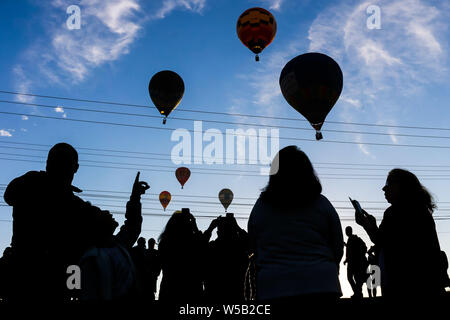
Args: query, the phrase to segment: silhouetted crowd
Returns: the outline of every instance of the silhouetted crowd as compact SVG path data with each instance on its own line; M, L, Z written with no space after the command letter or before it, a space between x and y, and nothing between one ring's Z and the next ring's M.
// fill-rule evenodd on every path
M339 274L340 263L346 249L347 278L352 288L354 300L362 298L363 283L367 283L368 297L377 297L378 279L382 296L390 299L422 297L437 298L450 286L447 257L440 247L432 214L435 206L432 196L411 172L400 169L391 170L383 188L389 206L378 226L375 217L362 210L363 214L355 214L356 223L363 227L374 244L369 250L363 240L355 234L350 226L344 230L348 238L345 244L340 219L332 204L322 193L322 186L307 155L295 146L284 147L276 156L277 167L253 208L248 223L248 233L239 226L232 213L214 219L205 231L199 230L195 218L188 209L177 211L171 216L157 242L152 238L147 241L140 236L142 224L141 197L150 186L137 173L126 208L125 220L121 228L110 213L76 196L82 191L71 184L78 169L78 153L73 147L65 143L58 143L49 152L45 171L32 171L11 181L4 194L4 199L13 209L13 233L10 247L6 248L0 261L0 300L13 302L26 300L39 301L153 301L159 292L158 300L170 303L201 302L224 303L256 300L282 303L311 302L332 303L342 296ZM212 233L216 228L217 238L211 241Z

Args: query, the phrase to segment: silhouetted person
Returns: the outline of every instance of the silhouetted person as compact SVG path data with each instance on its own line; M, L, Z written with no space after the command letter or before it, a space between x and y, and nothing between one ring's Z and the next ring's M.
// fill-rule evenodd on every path
M131 249L131 256L135 265L139 292L140 297L145 300L144 293L147 291L146 288L148 282L147 277L148 279L148 269L146 263L146 242L145 238L141 237L137 240L137 245Z
M450 287L450 279L448 273L448 267L449 265L447 256L445 252L441 250L440 254L441 268L441 272L442 284L444 288Z
M164 230L160 237L158 250L160 255L162 268L162 279L158 299L166 303L189 302L196 302L204 300L203 287L205 256L208 242L211 236L211 233L215 226L213 221L208 229L205 233L199 232L194 216L188 212L175 212L168 221Z
M432 215L435 205L432 196L421 184L414 174L402 169L393 169L389 174L383 189L386 199L391 205L385 212L381 224L377 226L376 219L363 210L363 214L355 213L357 223L363 226L372 241L380 250L381 287L385 297L397 300L404 298L430 299L439 295L443 292L440 269L440 248L434 220Z
M379 251L377 247L375 246L371 246L367 253L368 255L368 264L371 265L378 266L379 264ZM376 297L377 295L377 287L375 286L371 289L367 288L369 297Z
M132 300L136 299L139 295L136 270L135 265L131 257L130 252L141 231L142 219L140 198L149 187L147 183L143 181L139 181L139 173L138 171L133 187L131 195L126 207L125 221L120 230L116 235L112 235L118 224L109 213L104 211L102 216L106 221L98 222L97 237L95 246L91 247L83 256L80 263L81 273L81 286L80 299L84 301Z
M161 261L158 250L155 247L156 242L154 238L150 238L148 241L148 248L146 251L146 265L148 269L149 274L148 278L148 282L145 286L148 293L147 294L151 300L154 300L157 289L157 280L159 275L161 271Z
M248 226L251 247L256 256L256 294L258 300L269 300L288 301L288 305L294 306L299 302L305 302L309 300L333 303L341 294L341 290L338 275L344 244L340 220L336 210L326 197L321 194L322 186L307 155L295 146L288 146L279 151L272 164L269 182L254 206L249 219Z
M6 247L3 252L3 254L1 258L0 259L0 299L8 301L9 299L9 295L11 288L11 279L10 279L12 272L12 268L11 261L12 251L11 247Z
M362 287L365 281L368 277L368 274L366 272L368 265L366 254L367 248L363 240L354 234L352 228L348 225L345 230L346 234L348 238L346 245L346 258L343 264L347 264L347 278L351 286L354 293L353 298L363 298Z
M240 228L232 214L227 214L227 217L219 217L217 220L217 238L209 243L207 255L205 287L205 292L208 300L214 302L240 302L244 301L244 286L245 274L248 264L248 237L247 232Z
M46 166L46 171L31 171L22 176L15 179L9 184L4 194L5 202L13 207L13 232L11 244L14 275L12 275L13 288L12 297L19 299L27 298L47 300L64 299L66 292L67 267L77 263L85 250L92 242L96 232L94 228L95 222L102 220L96 216L102 214L91 205L73 194L82 191L72 185L73 178L78 169L78 154L73 147L65 143L58 143L49 150Z

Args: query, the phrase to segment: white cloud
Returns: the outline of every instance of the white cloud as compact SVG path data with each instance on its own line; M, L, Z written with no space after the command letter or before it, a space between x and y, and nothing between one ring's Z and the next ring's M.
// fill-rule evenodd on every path
M16 90L29 92L31 85L42 85L44 79L49 83L64 86L83 81L90 73L94 69L106 63L115 61L129 53L132 44L136 40L144 22L143 18L136 17L143 13L138 0L83 0L78 3L81 10L81 28L77 30L69 30L66 25L66 20L69 16L64 14L68 6L74 3L70 0L54 0L51 6L46 7L46 13L53 18L44 20L44 27L49 38L39 38L24 52L21 63L15 66L13 70L16 79ZM17 99L23 102L29 102L32 98L18 95ZM59 11L56 17L54 10Z
M25 121L30 119L29 118L29 117L25 115L23 115L22 114L21 119Z
M372 100L377 97L378 93L391 90L403 94L409 94L425 83L434 82L446 73L446 64L443 47L447 45L447 39L445 23L450 17L449 13L420 0L401 0L397 1L381 0L375 3L381 8L381 29L375 29L369 30L366 25L366 21L369 16L366 12L367 7L374 1L367 1L361 2L349 1L326 10L318 16L309 29L310 51L320 51L328 54L339 62L344 72L344 92L352 99L364 100L370 93Z
M157 11L153 18L160 19L164 18L173 11L180 8L191 11L197 13L202 13L206 3L206 0L163 0L162 6Z
M8 130L0 129L0 136L5 137L12 137L12 135Z
M27 77L26 76L24 71L22 65L16 65L13 69L13 73L15 77L15 89L17 92L24 93L29 93L30 91L30 87L32 84L31 80ZM33 101L34 97L22 95L15 95L15 100L20 102L29 103Z
M273 10L278 11L281 9L281 6L284 0L260 0L264 3L268 5L269 5L269 10Z
M58 106L54 108L55 112L60 113L64 113L64 111L63 107L59 106Z
M24 128L19 129L23 132L27 132L28 130Z
M377 1L343 1L338 5L330 7L317 16L310 28L308 37L310 41L309 50L328 54L340 64L344 75L344 88L339 102L339 116L347 122L356 121L366 113L372 122L389 123L395 113L402 110L405 106L392 100L413 96L421 92L424 85L443 81L448 70L445 52L448 47L449 36L447 27L450 11L444 9L442 2L433 2L434 6L428 2L419 0L400 0L396 1L381 0ZM366 12L367 6L377 4L381 9L381 29L368 29L366 22L369 16ZM387 130L391 142L395 144L399 142L394 130ZM371 155L367 146L358 144L361 151L366 155ZM355 108L362 108L366 112L355 115ZM361 142L360 137L355 137L355 142Z

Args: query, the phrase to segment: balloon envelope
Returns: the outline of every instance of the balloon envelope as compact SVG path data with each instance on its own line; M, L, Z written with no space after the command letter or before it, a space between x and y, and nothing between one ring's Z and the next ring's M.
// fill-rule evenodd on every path
M160 193L159 198L160 202L164 209L164 212L169 203L171 199L171 195L168 191L164 191Z
M167 70L156 73L150 80L148 88L151 99L156 107L159 111L161 115L167 116L177 107L181 100L184 94L185 89L183 80L177 73Z
M232 191L229 189L222 189L219 193L219 199L223 206L224 206L225 210L226 211L232 201L234 196Z
M308 120L316 131L320 134L320 130L327 115L339 98L343 85L343 77L342 72L338 64L331 58L325 54L317 53L307 53L298 56L287 63L281 73L279 81L281 90L284 97L288 103Z
M237 23L237 34L242 43L254 53L257 54L263 51L273 40L276 34L277 28L277 24L273 15L265 9L256 7L247 10L243 13L240 16ZM257 55L257 61L259 60Z
M184 183L185 184L189 178L191 173L189 169L186 167L179 167L181 168L177 168L175 174L177 179L181 185L183 190Z

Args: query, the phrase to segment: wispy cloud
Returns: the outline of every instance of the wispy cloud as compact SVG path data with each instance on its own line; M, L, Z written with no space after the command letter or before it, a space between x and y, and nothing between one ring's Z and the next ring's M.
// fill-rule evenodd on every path
M261 0L264 4L268 5L270 10L272 10L279 11L281 8L281 6L284 1L285 0Z
M173 11L177 9L183 9L197 13L202 13L206 3L206 0L164 0L161 7L157 11L153 18L156 19L162 19L164 18Z
M0 136L5 137L12 137L12 133L11 135L10 131L4 129L0 129Z
M21 119L25 121L30 119L29 118L29 117L25 115L23 115L22 114Z
M33 86L41 86L45 83L55 84L63 86L82 82L94 69L107 63L115 61L129 52L133 42L137 39L145 19L137 16L143 12L137 0L112 0L108 1L96 0L83 0L78 3L81 10L81 29L69 30L66 25L66 19L70 16L63 14L54 15L56 11L65 13L67 8L74 3L70 0L54 0L46 9L53 19L49 19L43 26L46 32L42 38L38 38L23 54L21 62L13 68L17 91L24 92L30 92ZM28 103L33 98L24 96L17 96L17 100Z
M20 65L16 65L13 69L13 74L15 78L16 86L16 90L20 92L26 93L30 91L31 90L29 90L32 84L32 81L27 77L26 76L22 66ZM33 97L29 96L20 95L16 95L15 98L16 101L27 103L31 102L35 99Z
M369 16L365 11L374 1L354 2L346 2L328 9L319 15L309 29L310 51L318 51L327 53L339 62L344 72L345 82L344 93L353 99L361 100L367 93L371 93L370 98L375 98L380 91L393 91L405 94L409 94L419 88L422 84L436 81L440 76L444 76L447 68L443 48L448 45L445 22L450 17L450 13L442 10L423 1L417 0L402 0L396 1L380 0L375 3L381 8L381 29L368 29L365 22Z
M59 106L58 106L54 108L55 112L60 113L64 113L64 111L63 107Z
M440 2L431 3L419 0L400 0L396 1L380 0L378 1L343 1L338 5L330 7L321 13L314 21L309 30L309 51L323 52L337 60L344 72L344 88L340 101L340 117L346 121L355 121L355 108L369 109L374 121L385 123L389 122L395 112L401 111L402 106L396 104L392 98L409 97L419 93L425 85L441 81L445 78L448 69L445 52L448 47L449 36L447 27L450 11L444 9L445 4ZM369 29L366 22L369 16L365 9L374 4L381 8L381 29ZM398 143L398 138L393 130L388 130L392 143ZM359 145L362 153L370 155L368 148ZM382 101L390 103L380 111L379 106ZM391 96L391 100L384 99ZM360 142L356 136L355 141Z

